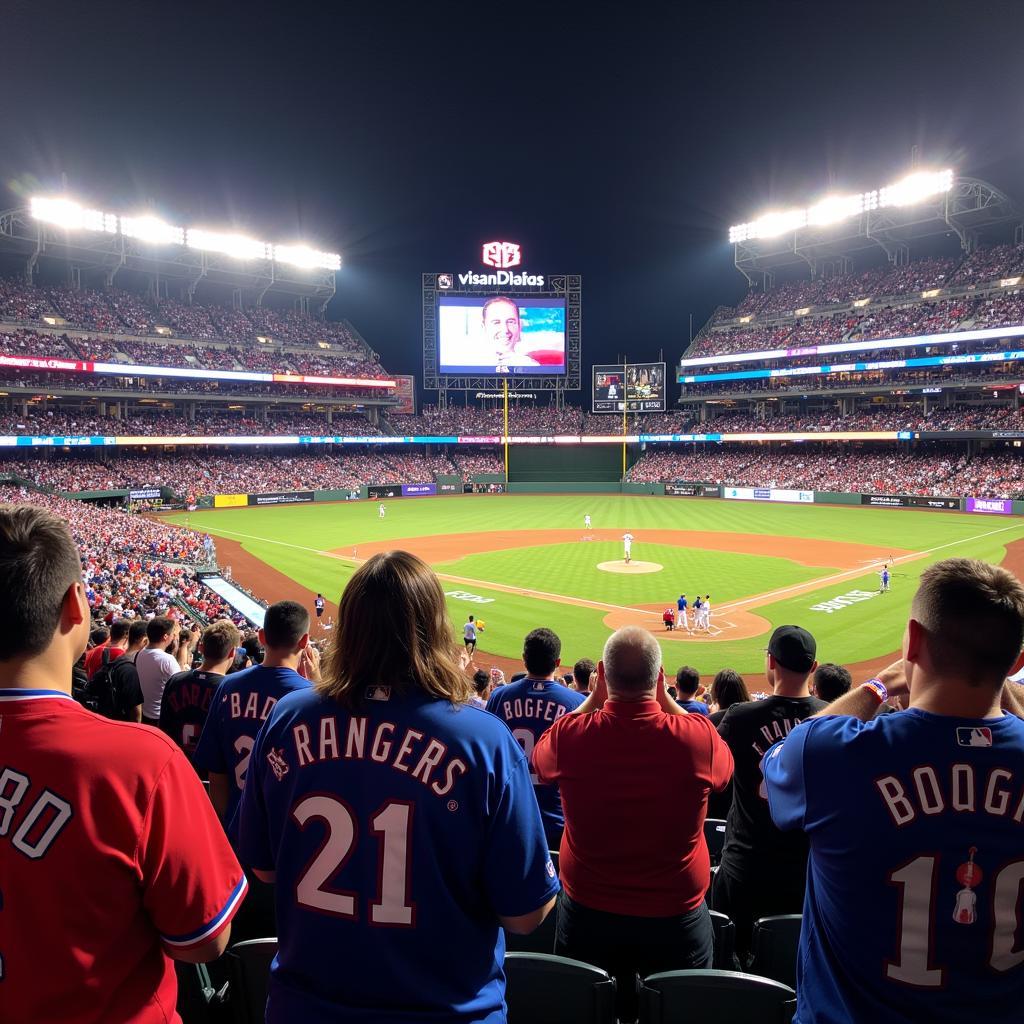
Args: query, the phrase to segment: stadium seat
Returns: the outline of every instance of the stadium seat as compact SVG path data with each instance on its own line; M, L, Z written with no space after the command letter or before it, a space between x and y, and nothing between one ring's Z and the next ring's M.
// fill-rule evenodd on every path
M211 964L189 964L176 960L175 965L178 982L178 993L176 1009L184 1024L229 1024L231 1017L227 1005L229 999L230 985L228 968L221 959Z
M528 935L517 935L505 931L506 953L543 954L553 954L554 950L558 907L557 902L543 922L535 931Z
M232 973L231 1004L234 1009L235 1024L261 1024L265 1021L270 967L277 952L277 937L248 940L234 944L228 951Z
M752 941L753 958L750 964L751 973L772 979L792 987L796 985L796 972L802 916L798 914L789 914L764 917L757 920L754 925Z
M796 1007L796 993L790 988L775 981L746 974L712 970L688 970L661 973L649 976L643 981L640 996L640 1024L789 1024Z
M725 914L715 911L710 911L714 937L714 952L713 967L718 970L729 971L735 971L739 969L739 964L735 954L735 926L732 920Z
M726 829L726 821L722 819L706 818L704 824L704 835L708 848L712 865L717 866L720 860L725 841Z
M506 997L509 1024L615 1024L615 982L606 971L578 961L548 954L510 953L505 957L504 968L507 980Z

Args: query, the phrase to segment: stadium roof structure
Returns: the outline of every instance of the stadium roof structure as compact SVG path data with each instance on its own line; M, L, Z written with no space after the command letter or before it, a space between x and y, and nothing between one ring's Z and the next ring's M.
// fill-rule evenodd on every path
M42 261L50 260L101 273L108 288L114 285L119 274L126 271L147 276L159 295L159 283L175 281L191 300L201 286L210 285L241 293L258 306L269 293L297 299L305 311L321 313L336 291L335 270L322 267L303 267L271 258L240 259L229 254L162 241L158 244L116 230L70 230L34 217L28 206L0 212L0 254L23 260L26 276L31 278Z
M884 251L890 262L898 266L910 261L911 245L933 237L955 233L964 251L974 251L985 232L1013 228L1017 242L1024 239L1024 214L1005 194L994 186L973 177L955 177L950 189L911 205L871 209L836 223L808 226L772 237L752 238L734 242L734 264L750 284L772 285L776 271L791 266L808 266L816 277L828 268L840 273L847 272L853 259L865 251Z

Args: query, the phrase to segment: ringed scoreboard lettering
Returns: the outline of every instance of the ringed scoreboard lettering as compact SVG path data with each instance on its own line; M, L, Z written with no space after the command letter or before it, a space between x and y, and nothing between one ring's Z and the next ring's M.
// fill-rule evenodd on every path
M593 366L592 411L596 413L649 412L665 410L666 363L662 362L649 363L633 363L609 365L597 365Z

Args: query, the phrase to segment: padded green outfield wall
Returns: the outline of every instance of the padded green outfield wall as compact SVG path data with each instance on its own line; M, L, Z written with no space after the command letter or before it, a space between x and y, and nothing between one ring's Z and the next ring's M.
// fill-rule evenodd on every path
M860 493L832 492L826 492L814 491L814 503L834 504L861 505L861 500Z
M620 445L574 445L571 449L554 445L510 445L509 450L509 484L546 483L570 484L578 482L592 483L601 481L618 484L622 477L622 454Z
M557 483L529 482L509 483L507 487L508 492L514 494L575 494L620 493L622 487L618 481L609 481L605 480L595 481L578 480Z

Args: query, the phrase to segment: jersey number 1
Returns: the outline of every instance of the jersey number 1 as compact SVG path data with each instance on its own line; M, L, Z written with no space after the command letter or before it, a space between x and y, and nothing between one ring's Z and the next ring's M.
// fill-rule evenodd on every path
M300 801L293 809L292 816L303 831L311 820L321 820L326 827L326 834L318 851L298 880L296 894L299 903L317 911L352 920L358 920L357 892L329 888L328 882L349 860L357 843L358 825L351 808L342 800L324 795L311 795ZM415 906L410 899L411 827L414 804L400 801L391 801L384 804L370 819L371 830L378 842L377 876L379 884L377 899L370 901L369 922L379 926L413 926L415 918Z
M920 856L889 874L889 881L900 888L897 940L899 947L896 960L886 962L886 976L892 980L916 987L935 988L942 986L945 979L945 968L933 964L931 944L935 912L934 899L939 861L937 856ZM1015 935L1018 929L1021 886L1024 881L1024 861L1015 861L1004 866L994 877L992 883L992 903L993 917L989 963L997 971L1003 972L1024 964L1024 950L1014 950Z

